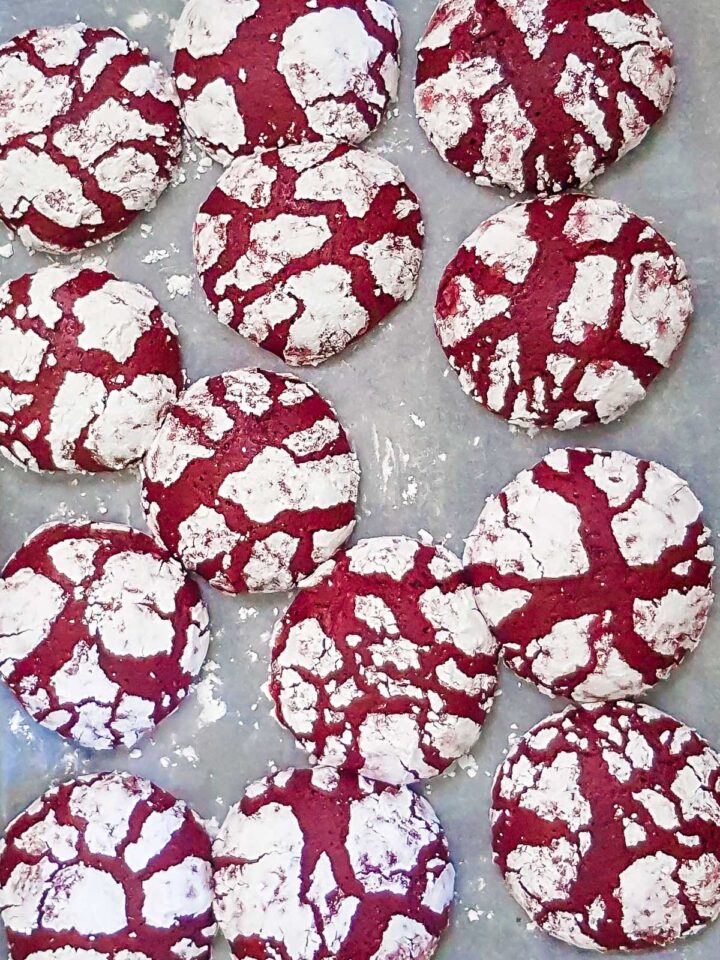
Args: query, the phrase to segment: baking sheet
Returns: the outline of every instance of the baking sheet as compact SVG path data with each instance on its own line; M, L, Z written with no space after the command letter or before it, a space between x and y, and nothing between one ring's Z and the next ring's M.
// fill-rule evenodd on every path
M720 442L719 305L720 124L718 119L720 8L716 0L654 0L676 47L680 84L668 117L642 147L598 181L593 189L655 219L688 262L696 293L696 321L677 364L622 423L563 434L511 435L506 424L466 398L446 364L432 328L432 303L442 269L475 226L508 202L499 192L478 187L441 161L417 127L412 108L414 48L435 1L395 0L404 29L404 66L399 107L369 144L401 166L423 203L428 243L420 286L414 299L348 353L305 375L333 401L356 446L364 472L357 537L427 532L459 553L486 497L555 446L594 445L661 460L690 481L714 529L720 532ZM28 719L0 684L0 826L5 824L56 779L115 767L146 776L191 802L203 817L221 819L251 781L276 768L305 762L304 755L273 719L261 688L266 679L269 630L287 604L287 596L228 598L206 588L214 626L210 657L196 692L138 751L96 755L73 748ZM583 954L526 928L526 917L505 891L490 859L487 814L491 777L509 742L552 709L553 703L503 670L502 693L470 762L425 788L447 830L460 879L453 923L437 960L516 958L563 960ZM221 171L190 150L180 183L113 245L96 248L116 274L148 285L179 324L190 379L248 364L281 369L282 363L218 324L194 278L190 231L196 210ZM78 517L126 522L144 528L136 473L77 478L27 475L0 464L0 564L36 526L50 518ZM90 24L120 27L169 65L168 29L183 0L0 0L0 41L32 26L64 23L79 16ZM720 747L720 604L698 652L647 699L693 725ZM701 960L720 955L720 925L671 949L644 954ZM44 265L44 256L30 257L0 229L0 281ZM219 937L215 957L227 958L227 946ZM0 933L0 958L8 954Z

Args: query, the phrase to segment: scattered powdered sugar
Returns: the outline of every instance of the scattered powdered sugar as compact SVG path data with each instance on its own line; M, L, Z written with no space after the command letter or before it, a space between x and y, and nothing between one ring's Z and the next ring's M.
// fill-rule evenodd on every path
M220 665L210 660L205 663L202 678L195 688L195 694L202 710L197 721L201 727L211 725L222 719L227 714L227 705L218 695L223 685L223 681L217 674Z
M166 283L166 287L172 301L177 297L188 297L192 291L193 281L192 276L180 274L176 274L167 278Z

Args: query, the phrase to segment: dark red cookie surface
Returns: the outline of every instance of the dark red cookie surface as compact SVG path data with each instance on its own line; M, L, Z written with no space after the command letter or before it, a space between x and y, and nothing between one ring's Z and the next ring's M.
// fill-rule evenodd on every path
M657 16L643 0L441 0L418 46L419 58L416 79L416 111L422 127L442 157L482 184L493 184L517 191L555 192L567 187L584 185L641 142L652 125L659 120L668 108L675 82L671 45Z
M231 809L212 847L215 872L215 908L219 924L238 960L251 956L257 960L351 960L429 960L446 925L454 890L455 871L449 860L447 840L429 802L406 787L394 788L324 767L311 771L288 770L249 786L242 801Z
M152 208L170 180L181 153L181 124L175 87L164 68L117 29L95 29L76 22L68 25L29 30L0 47L0 88L4 92L0 109L0 218L19 235L26 247L67 252L84 248L122 232L140 212Z
M146 534L121 525L62 521L39 528L9 560L0 578L0 674L33 719L86 747L103 750L122 745L128 748L180 705L201 668L209 642L208 614L197 586L174 559Z
M488 501L467 543L464 560L469 567L478 605L503 646L506 662L519 676L535 683L543 692L582 701L607 700L639 695L669 674L700 641L713 600L712 582L714 554L710 532L703 523L702 507L686 482L666 467L622 453L574 449L554 451Z
M460 561L449 551L405 537L386 537L364 540L337 555L307 581L274 632L270 688L279 721L288 727L319 764L353 771L387 783L401 784L438 775L473 748L493 699L497 682L497 644L477 609Z
M491 821L494 856L515 899L545 932L577 947L598 950L637 950L660 946L699 931L720 914L720 758L694 730L650 706L624 702L591 708L571 707L538 723L513 747L494 780Z
M671 363L691 320L692 300L686 267L667 242L649 223L614 201L577 195L513 205L487 220L467 239L443 274L436 301L436 329L442 345L466 393L518 428L534 431L542 426L565 430L589 423L614 421L640 400L655 377Z
M260 370L238 370L198 381L190 387L171 410L143 464L143 501L150 528L189 569L194 570L220 589L231 593L288 590L337 551L353 530L359 480L359 463L333 409L314 388L296 378Z
M422 255L423 227L419 205L398 167L379 156L345 145L308 143L265 151L235 160L201 208L195 227L195 256L202 284L213 307L222 321L293 365L317 364L331 357L384 319L401 302L410 299L416 287Z
M4 843L0 843L0 911L7 931L11 960L83 960L114 957L118 960L207 960L216 926L212 912L211 843L204 826L187 804L146 780L125 773L106 773L88 776L51 788L7 827Z
M305 141L329 140L362 143L378 125L389 102L396 99L399 76L400 23L391 3L381 0L282 0L188 0L175 28L172 44L175 54L174 75L182 103L183 119L189 130L214 157L224 163L239 154L252 152L256 147L272 147Z
M139 284L119 280L99 264L72 266L48 266L0 286L0 452L20 466L38 471L101 471L122 469L143 456L184 381L176 326L151 293Z

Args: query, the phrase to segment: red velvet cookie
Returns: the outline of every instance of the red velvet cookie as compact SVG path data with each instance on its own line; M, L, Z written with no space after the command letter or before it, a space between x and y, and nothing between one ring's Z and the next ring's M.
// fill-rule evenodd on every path
M101 471L122 469L143 456L184 381L176 326L147 289L137 284L119 280L99 265L81 266L48 266L9 282L0 288L0 452L18 465L37 471Z
M146 534L121 525L64 521L40 527L5 565L0 582L0 674L34 720L87 748L107 749L122 745L128 748L180 705L203 664L209 641L208 615L197 585L172 558Z
M494 780L491 820L494 856L515 899L545 932L579 948L598 950L638 950L662 946L699 931L720 915L720 758L695 731L650 706L624 702L591 708L571 707L538 723L513 747Z
M447 550L404 537L385 537L361 541L321 567L306 583L275 630L270 689L278 717L319 764L352 770L385 783L402 784L438 775L473 748L492 702L497 682L497 645L476 607L460 561Z
M7 930L11 960L99 960L112 957L121 960L208 960L216 925L212 914L211 842L201 820L186 804L148 781L125 773L105 773L88 776L51 788L8 826L0 852L0 911Z
M442 157L485 186L493 184L517 191L556 192L566 187L584 185L641 142L650 128L667 110L675 84L671 41L664 35L660 21L644 0L441 0L418 46L419 58L416 79L416 111L422 127Z
M215 908L219 923L237 959L276 960L429 960L447 923L456 880L444 834L430 803L406 787L394 788L324 767L309 771L288 770L249 786L242 801L231 809L212 848L215 871Z
M668 675L700 641L713 599L712 581L714 553L710 532L704 525L701 505L684 480L662 465L617 452L574 449L554 451L488 501L467 543L464 559L475 587L477 603L502 644L506 662L519 676L535 683L542 692L583 702L637 696Z
M188 129L215 158L226 164L235 155L252 152L256 147L271 147L311 140L329 140L361 143L378 125L389 102L396 99L399 76L400 23L391 4L383 0L285 0L188 0L177 24L172 42L175 54L174 75L183 105L183 118Z
M121 233L141 211L151 209L169 182L181 154L181 124L175 87L164 69L117 29L95 29L76 23L27 31L0 47L0 217L29 248L67 252L81 249Z
M350 146L307 143L258 153L234 160L200 210L195 227L195 258L205 291L220 320L293 365L315 365L331 357L384 319L395 307L413 295L420 270L423 227L418 201L397 167L381 157Z
M669 244L650 224L616 202L574 194L549 200L540 199L509 207L483 223L463 244L441 279L436 305L436 328L441 344L466 393L518 428L533 431L541 426L565 430L594 422L612 422L645 396L651 381L670 364L688 327L693 307L686 267Z
M143 464L143 502L151 530L184 564L228 593L286 591L336 552L354 528L360 466L334 410L313 387L293 377L260 370L239 370L200 380L190 387L170 412Z

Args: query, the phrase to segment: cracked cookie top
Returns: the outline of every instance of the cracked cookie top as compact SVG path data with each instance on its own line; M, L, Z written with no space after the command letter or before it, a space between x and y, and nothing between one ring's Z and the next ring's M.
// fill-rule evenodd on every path
M644 397L653 380L670 365L689 326L693 306L686 266L655 227L615 201L578 195L568 195L550 200L539 199L509 207L487 220L466 240L443 274L437 295L435 325L440 342L466 393L517 428L532 432L544 427L566 430L597 422L607 423L619 418Z
M98 750L132 745L179 706L201 668L209 643L208 614L197 586L176 560L144 533L116 524L64 522L41 526L9 560L0 578L0 674L30 715L40 723L83 746Z
M369 960L429 960L447 923L456 880L444 834L430 803L409 789L385 786L352 774L319 767L312 771L287 770L249 786L242 801L231 809L212 847L215 870L215 907L218 921L238 960L244 960L250 953L259 960L333 960L338 957Z
M399 168L380 156L346 145L306 144L264 151L235 160L202 206L195 224L195 259L206 295L221 321L293 365L316 365L330 358L381 322L394 308L414 294L422 260L423 226L419 204Z
M585 185L613 162L638 145L667 109L675 86L672 47L656 14L641 0L441 0L419 44L415 104L420 124L442 157L482 184L492 184L516 191L557 192L565 188Z
M182 103L183 119L188 129L214 158L225 164L238 154L251 153L258 147L280 146L307 141L328 140L361 143L378 125L389 102L396 99L399 76L400 23L392 5L382 0L285 0L188 0L176 25L172 43L175 54L174 75Z
M703 522L702 506L685 481L662 465L620 452L571 449L554 451L489 499L467 543L465 557L479 606L503 646L504 659L519 676L535 683L543 693L584 701L596 701L638 696L671 672L700 641L713 600L714 551L710 532Z
M287 591L337 551L354 529L360 470L346 433L329 403L311 386L294 377L261 370L238 370L199 380L188 389L170 411L143 464L143 501L150 528L187 567L209 580L212 585L229 593Z
M181 153L181 123L175 86L163 67L119 30L93 28L80 23L29 30L0 47L0 88L4 92L0 108L0 217L29 248L69 253L106 240L124 230L140 212L152 208L169 183Z
M400 784L436 776L472 750L491 705L497 684L497 644L476 607L460 561L447 550L404 537L385 537L360 541L325 564L309 579L275 629L270 688L279 721L289 728L318 763L351 770L387 783Z
M492 808L492 841L495 858L514 897L544 931L576 947L597 950L638 950L661 946L701 930L720 915L720 758L696 732L651 706L622 702L589 708L571 707L536 724L511 750L494 781Z
M48 266L0 286L0 453L19 466L36 471L97 472L123 469L143 457L184 382L177 328L146 287L118 279L97 262L74 266Z
M51 788L8 826L0 850L0 908L13 960L30 957L60 960L208 960L216 927L212 910L211 842L201 821L188 805L146 780L124 773L103 773L83 777Z

